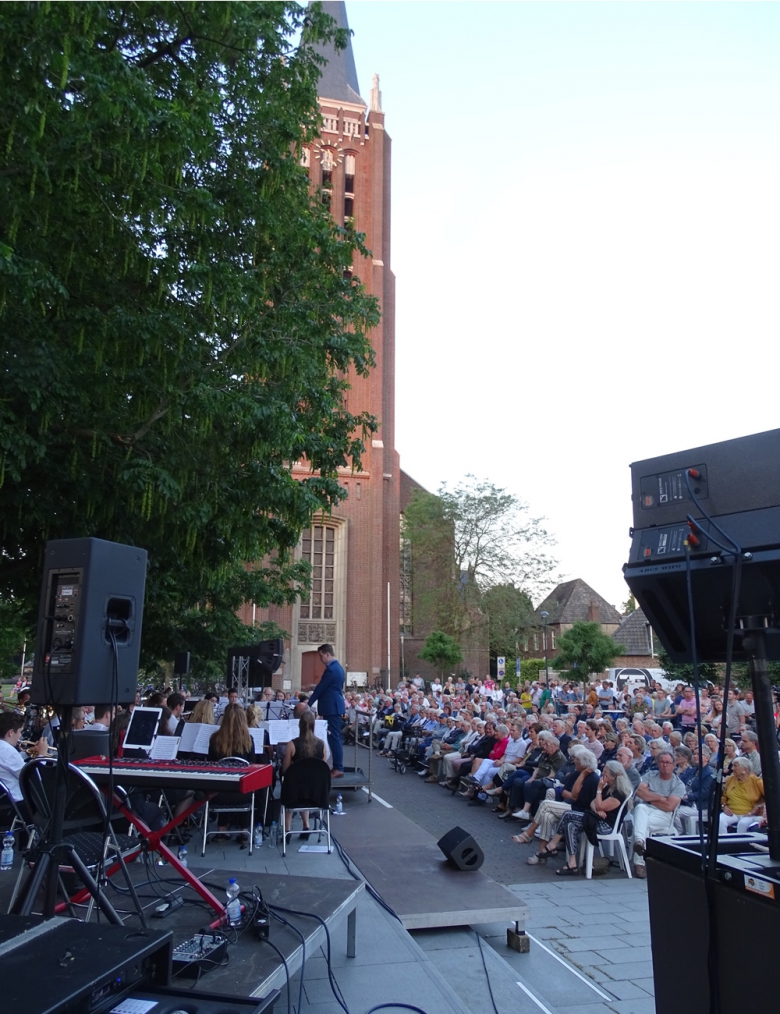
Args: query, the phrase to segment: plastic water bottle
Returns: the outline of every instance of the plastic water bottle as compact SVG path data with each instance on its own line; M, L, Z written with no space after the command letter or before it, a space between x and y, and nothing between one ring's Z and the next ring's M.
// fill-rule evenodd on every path
M263 828L261 824L255 826L254 832L253 847L256 849L262 847L263 841Z
M240 888L238 883L235 878L231 878L227 888L227 900L226 911L228 922L230 926L236 926L240 924L241 918L241 904L238 896Z
M336 801L336 808L335 810L336 814L343 814L344 810L343 809L343 802L342 795L338 793Z
M270 832L270 841L272 845L278 844L279 840L278 830L276 821L272 821Z
M9 829L3 840L2 851L0 854L0 871L9 871L12 869L14 856L14 838Z
M187 849L183 844L178 851L178 860L184 867L188 867L187 854Z

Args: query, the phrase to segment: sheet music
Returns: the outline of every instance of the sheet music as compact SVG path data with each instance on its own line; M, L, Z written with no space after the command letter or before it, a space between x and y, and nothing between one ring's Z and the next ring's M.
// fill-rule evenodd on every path
M209 741L214 732L219 729L219 725L200 724L197 735L191 748L192 752L207 755L209 750Z
M270 745L285 744L297 735L297 728L290 736L290 731L291 723L297 727L297 721L291 722L288 720L275 720L262 723L268 731Z
M186 753L193 752L193 746L201 725L200 723L193 723L189 722L183 727L179 748L181 752Z
M265 736L265 730L262 728L251 728L248 730L253 741L255 754L263 754Z
M268 732L269 741L270 745L285 744L299 736L299 719L284 720L263 722L262 725ZM327 719L315 719L315 736L327 743Z
M157 736L149 754L150 759L155 760L172 760L176 759L180 743L180 737L168 736Z

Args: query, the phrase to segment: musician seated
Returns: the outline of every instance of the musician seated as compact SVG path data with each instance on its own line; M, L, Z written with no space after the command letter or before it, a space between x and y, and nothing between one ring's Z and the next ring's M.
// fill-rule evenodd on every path
M231 757L240 757L253 764L255 759L254 744L250 735L245 711L240 704L234 702L227 704L219 729L210 736L208 756L209 761L218 761ZM227 792L222 792L217 795L212 805L217 807L221 804L230 806L248 804L249 798L246 794ZM220 823L214 840L220 841L229 840L228 827L227 823ZM237 839L244 848L248 842L248 835L242 833ZM242 821L241 827L246 827L247 814L236 814L236 819Z
M190 715L189 720L189 724L205 724L212 725L216 724L214 712L214 697L217 695L208 695L196 703Z
M19 743L24 723L24 716L11 712L2 712L0 716L0 779L8 789L14 801L20 804L23 800L19 785L19 774L27 758L19 749ZM49 746L46 738L42 736L33 746L34 756L43 756L47 753Z
M315 714L306 706L307 710L301 712L299 720L299 736L287 743L283 764L283 773L287 772L291 765L305 758L325 759L326 747L325 743L315 735ZM286 798L285 785L283 780L281 794L281 803L286 807L294 806L294 800ZM285 832L291 831L292 809L285 809ZM302 813L303 831L309 831L309 811L305 809Z
M170 710L171 714L168 720L168 731L172 736L181 735L181 730L185 721L183 717L184 706L186 702L186 698L178 692L174 692L167 698L166 705Z

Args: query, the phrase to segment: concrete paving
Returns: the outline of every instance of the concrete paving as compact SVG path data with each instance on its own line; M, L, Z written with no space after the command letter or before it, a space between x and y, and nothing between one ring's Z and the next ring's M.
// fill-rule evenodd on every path
M511 842L517 823L498 820L487 806L469 807L464 801L410 773L400 776L380 760L373 765L373 803L364 791L343 792L346 815L331 822L336 838L352 817L364 820L373 810L391 805L437 839L457 823L473 834L486 853L483 871L516 894L529 908L530 953L520 954L507 947L507 923L407 932L367 894L359 906L357 958L345 957L343 941L334 941L331 969L352 1014L360 1014L379 1003L408 1002L430 1014L487 1014L492 1011L490 989L499 1014L649 1014L654 1011L646 882L630 879L613 867L607 875L587 881L583 878L557 879L554 872L560 862L530 867L524 861L534 850ZM278 849L266 844L250 858L231 844L224 848L209 844L208 861L217 868L246 869L250 884L252 870L309 876L346 877L350 875L337 856L298 853L294 843L283 861ZM298 1010L298 976L293 979L290 1000L295 1014L343 1014L330 989L323 953L307 958L302 1005ZM400 853L406 855L410 880L416 876L414 840L395 842ZM468 890L468 874L464 874L463 890ZM277 1009L286 1010L285 994Z

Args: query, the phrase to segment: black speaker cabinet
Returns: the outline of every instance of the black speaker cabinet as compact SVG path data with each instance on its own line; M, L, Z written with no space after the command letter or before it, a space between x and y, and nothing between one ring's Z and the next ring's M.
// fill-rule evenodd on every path
M174 673L178 675L185 675L189 674L190 668L190 652L177 652L174 657Z
M469 833L457 825L446 833L437 843L447 860L453 863L462 871L472 871L477 870L484 864L484 852Z
M135 700L146 576L147 554L143 549L92 538L51 541L46 545L31 695L33 702L63 705L85 705L103 702ZM117 678L114 682L114 654L111 638L112 629L117 643Z

